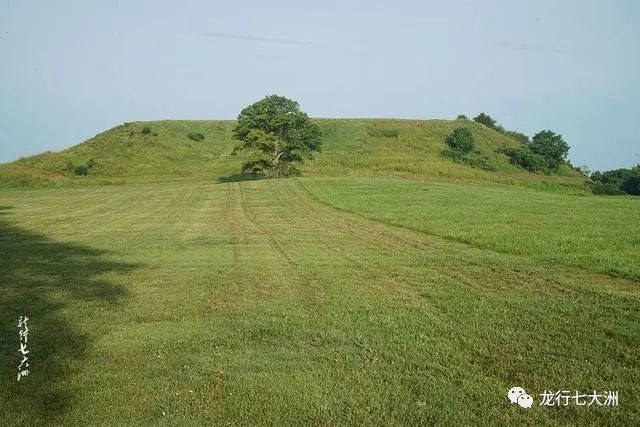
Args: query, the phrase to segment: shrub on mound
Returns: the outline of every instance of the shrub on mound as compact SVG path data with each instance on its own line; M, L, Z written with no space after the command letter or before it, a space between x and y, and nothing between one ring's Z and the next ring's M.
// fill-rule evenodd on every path
M474 141L473 136L471 132L468 128L457 128L447 137L446 142L449 147L453 150L460 153L469 153L473 150L474 146Z
M479 115L473 118L473 120L489 128L494 129L497 127L497 121L490 116L484 113L480 113Z
M587 183L593 193L597 195L622 195L626 194L625 192L620 190L617 185L611 184L606 184L596 181L589 181Z
M546 158L533 152L527 147L520 147L522 148L508 149L503 152L510 157L511 164L512 163L519 166L531 172L548 172L548 162Z
M205 139L205 137L202 133L196 132L192 132L188 134L188 137L192 140L197 142Z
M477 152L462 153L458 151L451 149L445 149L442 153L443 156L449 158L457 163L465 164L474 168L486 170L495 170L495 168L489 161L486 156L481 153Z
M75 175L80 176L85 176L87 175L89 171L89 167L83 164L76 166L74 170Z
M396 138L398 137L398 133L396 129L382 127L384 128L379 128L375 127L377 128L372 128L368 129L368 131L369 135L373 137L386 138Z
M632 170L632 174L624 181L620 187L621 190L629 194L638 196L640 193L640 168L637 167Z

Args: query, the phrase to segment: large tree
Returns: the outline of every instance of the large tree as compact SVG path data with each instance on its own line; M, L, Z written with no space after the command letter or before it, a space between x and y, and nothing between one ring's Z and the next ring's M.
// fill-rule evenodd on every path
M568 154L569 148L568 144L563 139L561 135L555 133L550 130L543 130L534 135L529 146L533 152L542 156L549 162L549 167L552 169L556 169L560 164L564 162Z
M314 151L319 151L321 143L321 134L318 126L311 122L307 114L301 111L298 103L288 98L276 95L271 95L245 108L240 113L232 135L240 142L236 149L247 151L250 159L243 165L243 172L261 172L272 177L280 177L294 175L299 173L298 165L306 159L312 158Z

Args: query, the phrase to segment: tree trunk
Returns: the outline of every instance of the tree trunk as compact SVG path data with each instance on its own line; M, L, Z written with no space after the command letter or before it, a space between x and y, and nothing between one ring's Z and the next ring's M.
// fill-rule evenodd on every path
M274 161L273 160L273 165L274 173L276 178L280 178L280 171L278 166L279 166L280 157L284 154L284 150L276 155Z

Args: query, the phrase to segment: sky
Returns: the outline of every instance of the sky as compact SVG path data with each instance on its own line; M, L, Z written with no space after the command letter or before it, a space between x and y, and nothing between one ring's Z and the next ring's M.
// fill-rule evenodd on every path
M569 158L576 165L588 165L592 171L634 166L640 160L640 2L635 0L591 0L375 1L326 0L318 1L90 1L0 1L0 163L23 156L69 147L123 122L163 119L234 119L244 106L273 93L297 100L304 111L315 117L455 118L459 113L472 116L485 111L506 128L532 135L545 128L560 133L571 147Z

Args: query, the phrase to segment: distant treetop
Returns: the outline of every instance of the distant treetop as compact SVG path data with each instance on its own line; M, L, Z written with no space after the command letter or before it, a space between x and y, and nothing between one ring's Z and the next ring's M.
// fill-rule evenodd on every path
M497 123L495 119L494 119L490 116L484 113L480 113L479 115L473 118L473 120L490 128L495 129Z

